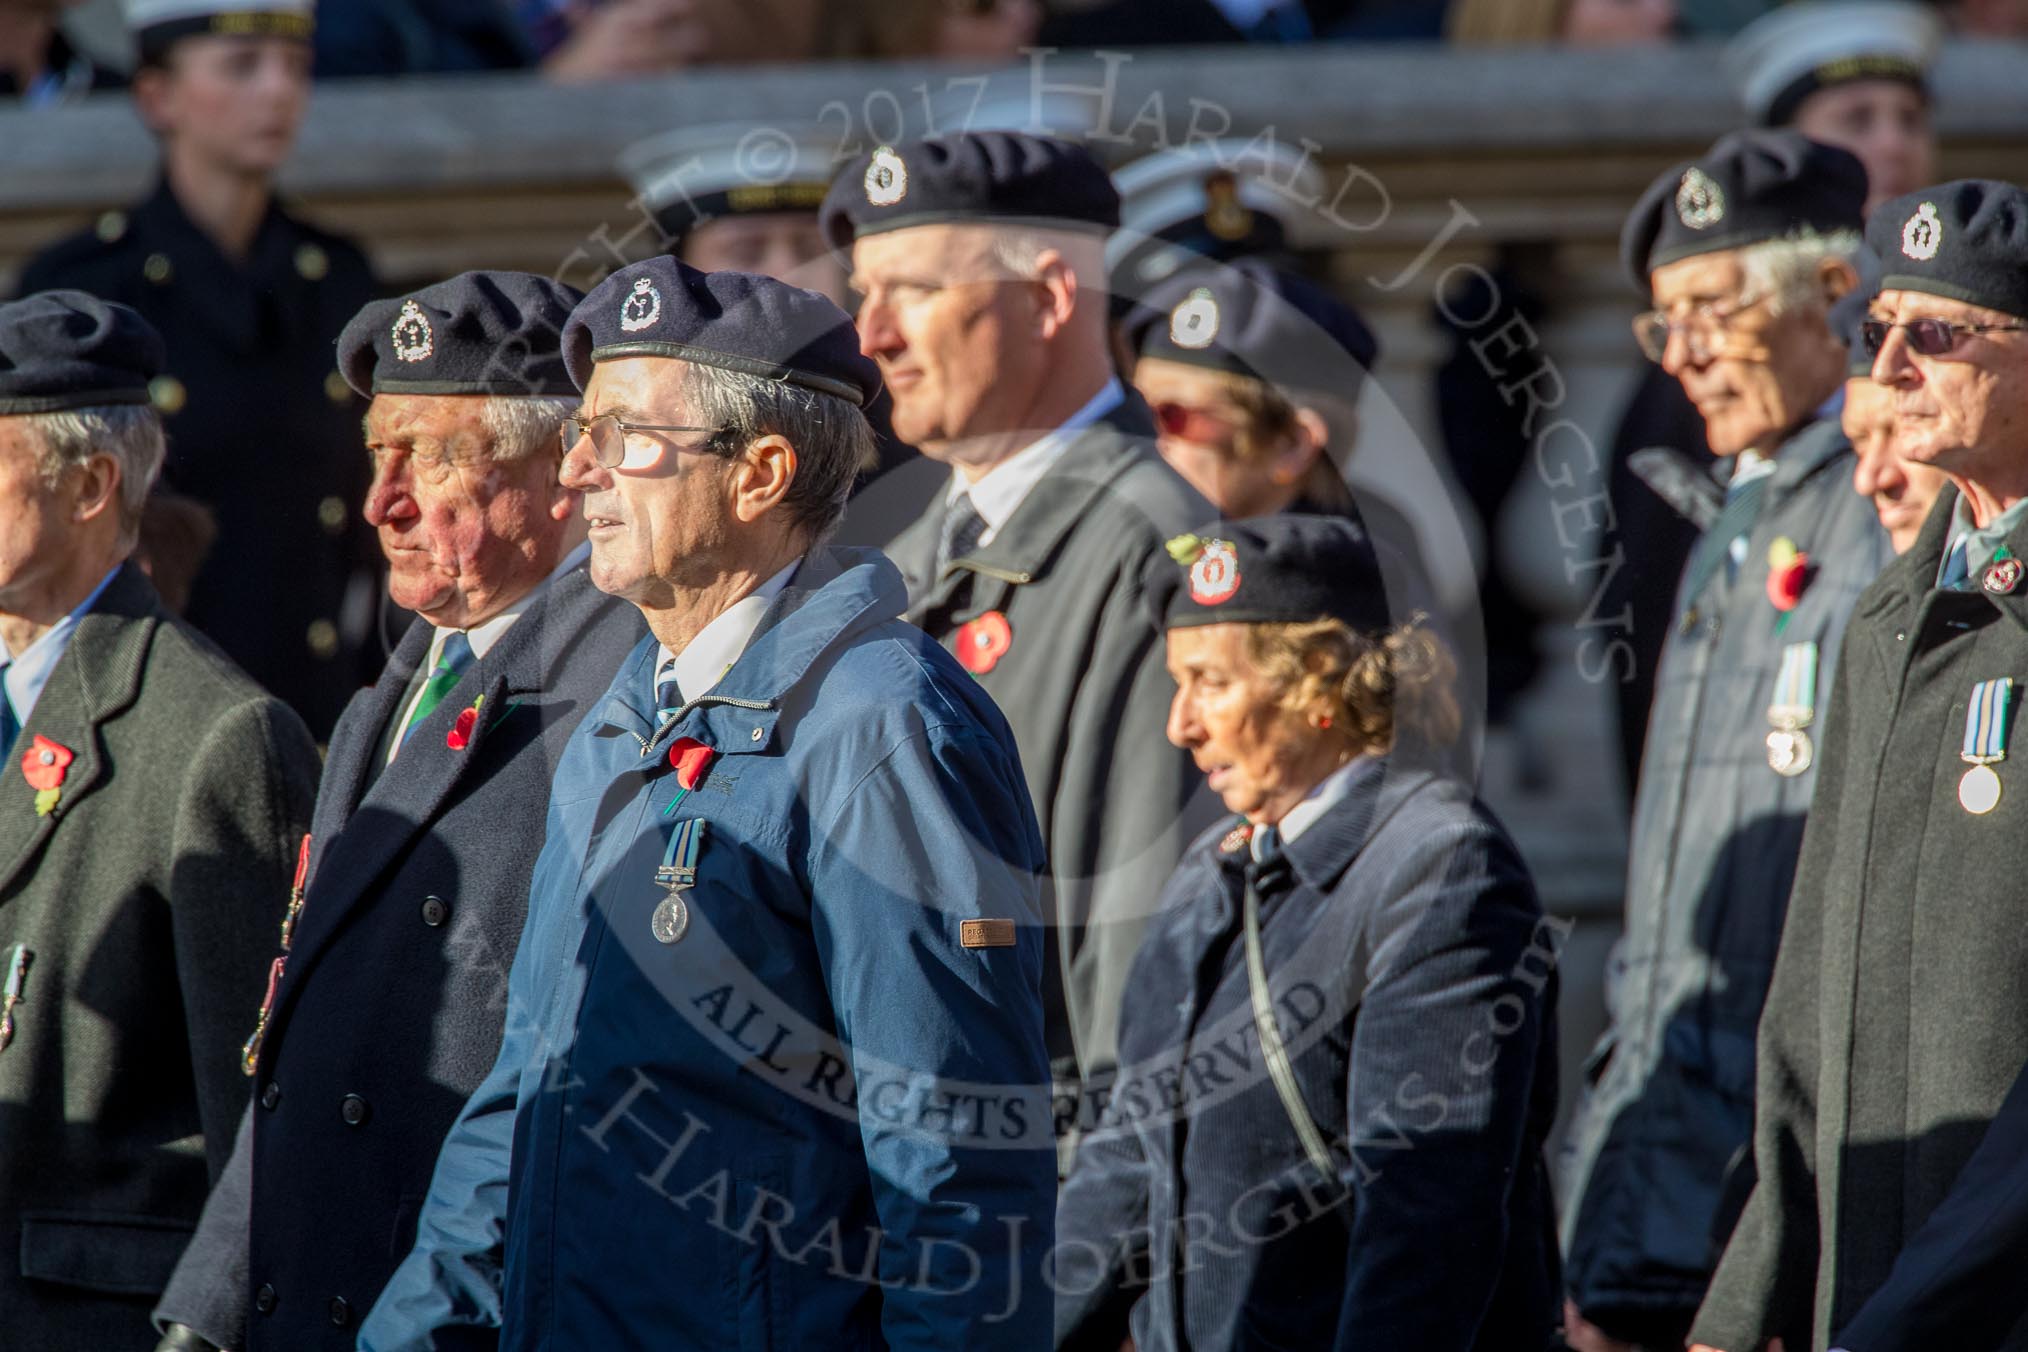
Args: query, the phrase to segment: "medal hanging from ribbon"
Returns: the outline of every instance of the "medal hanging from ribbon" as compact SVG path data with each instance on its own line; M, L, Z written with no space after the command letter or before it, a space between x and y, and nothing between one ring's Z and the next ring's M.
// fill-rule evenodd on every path
M1962 777L1957 794L1965 811L1975 815L1989 814L2001 800L2002 786L1994 765L2005 759L2012 686L2012 677L1979 682L1974 688L1968 705L1962 759L1972 767Z
M14 1017L16 1006L25 1000L25 982L34 953L24 945L16 944L8 951L4 971L4 984L0 984L0 1051L4 1051L13 1039L15 1024Z
M687 931L689 922L688 907L681 894L695 885L697 865L706 823L700 819L688 819L678 824L671 835L662 864L656 871L655 882L668 891L652 912L650 923L651 931L658 942L669 946L677 943Z
M1813 642L1786 644L1768 717L1771 729L1766 738L1769 767L1782 777L1796 777L1808 770L1813 762L1813 746L1806 729L1814 720L1819 646Z

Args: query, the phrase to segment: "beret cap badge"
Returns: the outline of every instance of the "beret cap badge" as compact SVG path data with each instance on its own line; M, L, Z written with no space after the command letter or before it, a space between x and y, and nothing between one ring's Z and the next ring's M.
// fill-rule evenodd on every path
M662 297L650 278L642 277L636 279L631 290L621 304L620 327L627 332L637 332L654 326L661 316Z
M1221 312L1216 298L1209 288L1200 287L1191 291L1171 312L1169 331L1170 340L1175 346L1190 350L1207 348L1216 338L1221 326Z
M875 207L889 207L903 200L908 190L908 175L905 163L891 146L883 146L876 150L865 172L863 185L867 201Z
M1199 605L1214 606L1229 600L1238 590L1241 578L1236 548L1231 541L1188 534L1166 541L1165 549L1176 563L1189 569L1190 597Z
M407 299L390 328L391 349L398 360L408 363L420 362L428 359L434 352L434 334L427 316L414 299Z
M1912 260L1925 262L1934 259L1942 243L1943 228L1934 202L1923 202L1903 226L1901 241L1901 251Z
M1678 217L1686 227L1695 230L1706 229L1724 220L1726 207L1725 196L1719 184L1700 168L1692 166L1682 176L1674 201Z

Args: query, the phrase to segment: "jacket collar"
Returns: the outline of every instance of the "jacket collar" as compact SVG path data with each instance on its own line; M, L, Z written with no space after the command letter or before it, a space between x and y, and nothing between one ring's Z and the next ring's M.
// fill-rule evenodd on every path
M1834 419L1824 419L1808 424L1787 439L1776 455L1775 468L1770 478L1770 489L1782 497L1815 474L1822 467L1848 450L1850 445L1839 422Z
M0 772L0 894L6 890L56 827L70 816L107 769L107 755L98 726L130 707L139 696L143 669L157 627L164 617L152 586L132 563L124 564L79 625ZM57 804L46 815L35 812L35 795L23 777L19 761L39 734L72 752Z
M876 549L842 548L818 549L805 557L788 587L776 597L741 656L708 692L688 700L674 718L658 729L651 708L650 675L660 647L651 635L635 648L608 689L594 727L599 734L627 733L640 741L644 755L671 740L677 727L689 725L686 735L697 735L693 712L702 720L702 739L721 754L742 754L770 749L782 706L818 660L857 633L898 617L906 606L906 590L897 567Z
M1945 484L1911 549L1888 564L1870 589L1862 597L1856 613L1869 617L1881 617L1897 607L1910 614L1915 613L1936 590L1935 583L1949 539L1959 493L1953 485ZM2024 629L2028 629L2028 585L2018 585L2012 593L1994 594L1979 588L1950 594L1964 599L1981 598ZM2005 544L2014 557L2028 559L2028 519L2009 532Z
M1284 854L1299 880L1321 895L1335 887L1378 828L1411 793L1434 777L1434 772L1398 763L1388 756L1368 756L1350 766L1343 795L1284 848ZM1233 818L1221 836L1217 859L1227 869L1242 870L1252 859L1239 818Z

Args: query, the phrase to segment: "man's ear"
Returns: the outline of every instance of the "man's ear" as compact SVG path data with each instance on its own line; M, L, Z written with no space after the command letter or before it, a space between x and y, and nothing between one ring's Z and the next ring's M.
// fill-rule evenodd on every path
M1843 259L1827 258L1820 261L1817 274L1819 294L1827 308L1860 286L1860 278L1851 264Z
M99 519L108 512L117 513L119 509L119 491L123 476L120 462L112 455L100 453L88 456L84 462L69 469L67 474L76 486L77 496L72 507L72 520L81 524Z
M734 471L729 477L732 497L731 508L737 518L748 525L756 522L779 504L791 487L798 468L797 452L786 439L776 434L768 434L753 441L736 457Z
M1079 291L1079 282L1075 272L1058 250L1046 249L1037 255L1037 276L1031 284L1038 292L1038 328L1040 337L1046 340L1055 337L1071 319L1076 307Z

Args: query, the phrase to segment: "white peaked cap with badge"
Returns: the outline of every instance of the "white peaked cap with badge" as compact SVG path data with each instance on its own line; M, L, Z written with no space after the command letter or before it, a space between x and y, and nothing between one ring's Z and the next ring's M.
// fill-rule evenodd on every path
M1941 20L1928 5L1897 0L1806 0L1776 8L1740 31L1725 47L1721 64L1750 117L1761 125L1781 125L1790 120L1800 100L1815 90L1866 79L1899 79L1919 84L1936 56L1945 31Z
M827 135L816 125L783 127L746 122L689 126L647 137L623 149L617 166L649 210L730 197L733 210L815 210L836 169L836 130Z
M1110 272L1137 255L1135 280L1144 284L1160 280L1188 257L1187 252L1145 248L1151 242L1198 221L1215 235L1245 236L1252 231L1254 213L1276 221L1289 247L1316 245L1322 224L1306 203L1318 203L1326 193L1326 176L1310 152L1267 138L1195 141L1145 156L1122 167L1113 176L1121 197L1121 226L1108 245L1107 265ZM1223 228L1211 201L1212 182L1229 179L1233 199L1222 205L1233 219Z

